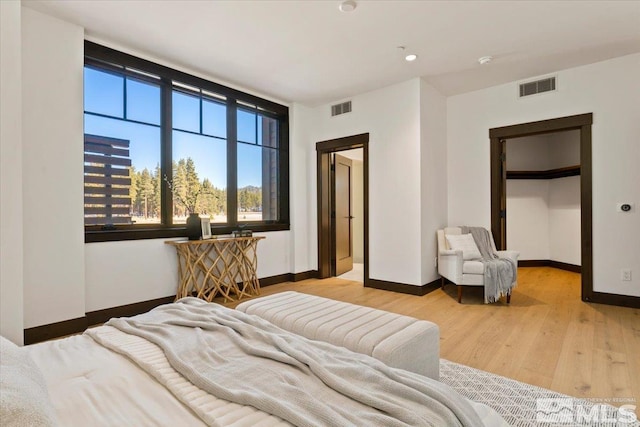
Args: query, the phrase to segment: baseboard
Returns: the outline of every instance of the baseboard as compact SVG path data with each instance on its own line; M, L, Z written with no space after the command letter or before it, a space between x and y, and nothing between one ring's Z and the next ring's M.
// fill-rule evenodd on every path
M88 325L90 326L103 323L114 317L130 317L147 312L156 307L166 304L171 303L175 301L175 295L171 296L150 300L99 310L85 313Z
M550 261L548 260L518 260L518 267L545 267L550 265Z
M83 332L89 326L103 323L114 317L130 317L147 312L156 307L161 305L170 303L175 300L175 295L165 297L89 312L83 317L26 329L23 331L24 345L32 344L52 339ZM258 279L261 286L268 286L285 282L294 282L311 278L317 278L318 272L314 270L297 273L288 273Z
M582 266L567 263L556 261L551 260L549 264L549 266L555 268L573 272L577 273L581 273L582 271Z
M264 287L273 285L285 282L292 281L291 278L292 274L290 273L286 273L284 274L283 274L272 276L261 278L259 279L260 287Z
M88 326L86 317L82 317L80 318L72 319L45 325L24 329L23 335L24 343L25 345L32 344L60 337L79 333L84 331Z
M262 287L269 286L281 283L288 282L297 282L299 281L318 277L318 271L314 270L304 271L306 272L292 273L287 273L279 275L271 276L259 279L260 285Z
M308 271L296 273L291 273L292 279L291 277L291 281L296 282L309 279L313 279L318 278L318 271L316 270L310 270Z
M440 287L440 278L421 286L412 285L395 282L386 281L375 279L368 279L363 286L372 288L413 295L422 296L431 292Z
M597 303L609 305L620 306L634 308L640 308L640 297L634 296L630 296L615 294L599 292L594 292L589 296L583 297L583 301L593 303Z
M518 267L551 267L568 271L579 273L581 273L582 269L581 266L562 262L550 260L518 260Z

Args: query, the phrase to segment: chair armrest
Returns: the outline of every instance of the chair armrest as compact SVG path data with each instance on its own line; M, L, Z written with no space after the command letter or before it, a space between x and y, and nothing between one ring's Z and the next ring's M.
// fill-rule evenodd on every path
M462 250L458 250L447 249L443 250L439 250L438 256L462 256Z
M457 284L461 282L462 278L463 254L462 250L439 250L438 255L438 273L442 276Z

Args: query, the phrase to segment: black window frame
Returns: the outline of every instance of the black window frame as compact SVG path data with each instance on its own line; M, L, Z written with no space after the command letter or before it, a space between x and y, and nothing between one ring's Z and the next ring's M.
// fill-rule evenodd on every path
M160 77L161 101L161 158L160 165L162 174L172 179L172 121L171 100L172 92L176 87L173 82L178 82L226 97L227 117L227 224L212 224L212 234L228 234L241 227L258 232L290 230L289 177L289 111L288 107L181 71L85 40L84 45L84 65L134 76L140 78L139 74L127 70L127 68ZM259 221L238 221L237 199L238 195L237 180L237 108L248 110L248 105L256 107L254 112L277 120L279 128L278 152L278 206L279 216L278 220ZM96 242L187 237L185 225L169 225L173 201L167 185L161 185L161 224L146 225L85 226L85 243Z

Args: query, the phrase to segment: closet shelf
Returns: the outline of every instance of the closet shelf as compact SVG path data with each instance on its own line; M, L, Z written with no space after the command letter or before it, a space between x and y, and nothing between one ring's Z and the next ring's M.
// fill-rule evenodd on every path
M541 171L506 171L506 179L531 179L544 180L567 177L580 175L580 164L575 166L572 166Z

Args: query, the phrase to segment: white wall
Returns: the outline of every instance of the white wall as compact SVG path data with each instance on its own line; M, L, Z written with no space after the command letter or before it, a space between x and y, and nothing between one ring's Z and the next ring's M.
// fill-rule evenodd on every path
M313 173L309 176L308 191L312 195L309 227L306 232L310 234L312 246L317 246L316 187L315 142L364 133L369 133L369 269L370 278L421 286L420 183L420 79L408 81L363 94L351 98L353 112L334 117L330 117L330 104L314 108L314 130L306 144L313 155L306 165ZM306 203L303 199L292 203ZM305 249L296 247L295 252Z
M549 162L549 137L546 135L536 135L524 137L508 139L506 143L506 160L507 170L512 171L541 171L550 169Z
M549 220L549 259L575 265L581 265L581 221L580 176L575 176L549 180L549 210L548 214Z
M549 148L549 163L548 168L551 169L571 166L580 165L580 130L570 130L572 131L558 132L547 135Z
M520 260L550 260L549 217L549 180L508 180L506 189L507 203L507 248L520 251Z
M495 127L592 112L594 116L592 131L593 173L593 235L594 291L636 296L640 296L640 261L640 239L628 237L640 235L640 222L637 211L625 214L616 212L616 202L625 201L638 204L640 197L640 167L640 153L638 148L640 107L637 95L640 91L640 53L558 72L558 91L522 99L516 98L517 82L447 98L449 224L476 224L490 227L490 174L488 130ZM620 268L629 268L634 271L633 282L621 282Z
M425 81L420 80L420 171L421 247L421 284L427 284L438 278L437 270L434 261L437 256L437 246L436 231L447 226L447 167L446 130L446 98Z
M84 193L83 174L83 117L82 112L83 90L83 28L26 8L22 8L22 97L24 261L24 327L28 328L85 316L83 202Z
M290 109L290 144L289 148L290 166L290 219L291 223L290 240L291 264L290 271L294 273L317 270L317 240L311 237L317 233L315 227L317 214L315 210L316 191L310 189L309 184L315 173L315 146L309 143L312 139L313 122L314 113L312 109L300 104L293 104Z
M0 334L19 345L23 343L23 234L22 159L22 124L21 27L21 6L19 1L1 1L0 6Z

